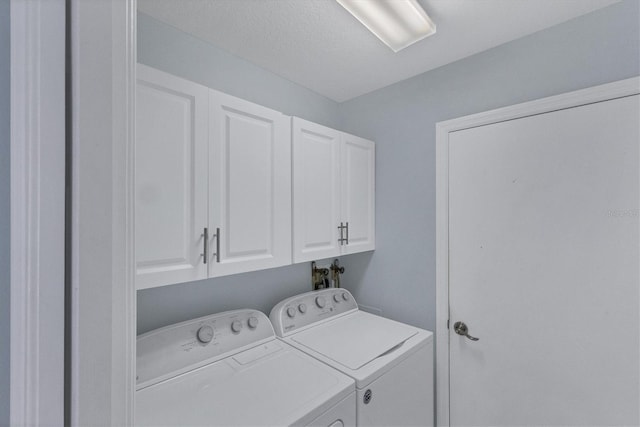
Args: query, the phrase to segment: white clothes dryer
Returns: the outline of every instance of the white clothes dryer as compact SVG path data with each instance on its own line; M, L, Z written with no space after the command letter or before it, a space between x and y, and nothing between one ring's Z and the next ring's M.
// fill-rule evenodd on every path
M137 340L137 373L135 426L325 426L338 427L355 425L355 389L353 380L276 338L268 318L261 312L254 310L237 310L203 317L169 326L140 335Z
M332 367L348 375L356 381L356 418L358 426L432 426L434 422L433 368L433 334L425 330L361 311L351 294L346 289L332 288L298 295L281 301L271 311L270 318L277 334L281 339Z

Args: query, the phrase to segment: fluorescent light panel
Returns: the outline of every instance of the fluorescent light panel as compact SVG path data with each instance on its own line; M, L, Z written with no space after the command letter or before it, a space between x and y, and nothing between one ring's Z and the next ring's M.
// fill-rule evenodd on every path
M435 33L437 28L416 0L335 0L364 25L368 29L395 52L399 51L418 41Z

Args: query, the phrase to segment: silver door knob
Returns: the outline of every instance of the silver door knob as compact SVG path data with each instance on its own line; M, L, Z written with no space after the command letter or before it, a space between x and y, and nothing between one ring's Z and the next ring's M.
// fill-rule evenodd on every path
M454 331L459 335L464 336L473 341L478 341L479 339L468 334L468 328L466 324L460 321L459 321L454 324Z

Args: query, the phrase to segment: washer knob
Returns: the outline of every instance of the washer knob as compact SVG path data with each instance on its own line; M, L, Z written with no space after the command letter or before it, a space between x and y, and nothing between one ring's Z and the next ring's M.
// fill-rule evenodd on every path
M319 296L315 298L316 305L320 308L324 308L326 304L326 301L324 297L320 296Z
M251 316L248 320L248 325L250 329L255 329L258 325L258 318Z
M333 300L337 303L341 302L341 299L339 294L334 294L333 296Z
M348 301L349 297L350 296L346 293L348 292L342 292L342 294L341 294L344 301Z
M198 329L196 335L199 342L205 344L209 343L213 338L214 334L214 331L212 327L208 325L204 325Z
M298 309L302 314L306 313L307 309L306 304L302 303L298 305Z
M296 311L294 307L289 307L287 310L287 315L291 318L292 318L296 315Z
M238 320L236 320L232 322L231 326L231 330L235 333L239 333L242 329L242 323Z

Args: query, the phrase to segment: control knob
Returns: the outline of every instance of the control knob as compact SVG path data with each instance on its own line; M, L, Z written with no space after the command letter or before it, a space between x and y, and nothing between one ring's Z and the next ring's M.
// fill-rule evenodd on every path
M348 294L346 293L348 292L342 292L342 297L344 301L347 301L349 298Z
M236 320L232 322L231 327L232 332L237 333L239 333L242 329L242 323L238 320Z
M298 305L298 309L302 314L306 313L307 309L306 304L302 303Z
M296 311L294 307L290 307L287 309L287 313L288 317L292 318L296 315Z
M259 320L258 322L258 318L251 316L248 320L248 325L250 329L254 329L257 327Z
M200 327L197 331L196 336L199 342L205 344L209 343L213 339L214 333L214 331L212 327L208 325L205 325Z
M324 297L320 296L319 296L315 298L316 305L320 308L324 308L326 304L326 301Z
M340 303L341 301L340 295L339 294L335 294L333 295L333 299L336 303Z

